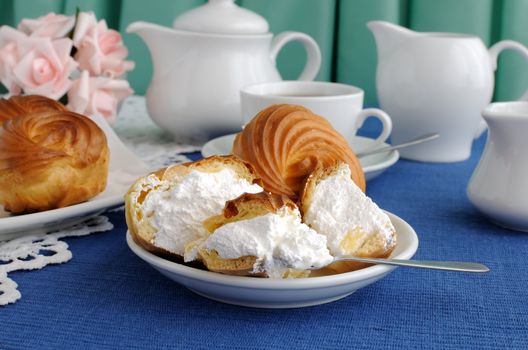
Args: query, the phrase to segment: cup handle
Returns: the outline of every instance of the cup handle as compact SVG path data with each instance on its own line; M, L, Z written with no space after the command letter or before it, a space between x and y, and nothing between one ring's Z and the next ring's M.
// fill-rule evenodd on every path
M528 48L522 44L516 41L510 40L504 40L498 42L489 48L489 53L491 60L492 67L494 71L497 69L498 57L505 49L510 49L515 51L525 58L528 63ZM482 119L481 119L479 127L475 136L477 138L486 130L487 126L486 122ZM520 98L520 100L528 100L528 88Z
M298 41L302 43L307 53L307 61L303 71L297 80L303 80L312 81L316 76L319 71L321 63L321 53L318 45L314 39L308 35L300 32L287 31L275 36L272 43L270 52L272 61L275 63L278 54L284 45L291 41Z
M361 149L361 152L369 151L377 148L383 144L387 140L390 135L392 131L392 121L389 115L385 112L379 109L375 108L367 108L360 111L357 117L355 126L357 130L362 126L366 119L371 116L378 118L382 124L382 131L378 137L374 141L370 146L365 149Z

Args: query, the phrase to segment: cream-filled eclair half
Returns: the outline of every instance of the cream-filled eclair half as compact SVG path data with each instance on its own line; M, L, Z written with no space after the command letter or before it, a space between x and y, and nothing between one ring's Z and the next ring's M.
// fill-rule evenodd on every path
M326 237L319 234L302 222L298 207L285 196L262 192L257 194L244 194L236 199L227 202L221 215L206 220L204 224L212 233L201 245L199 251L204 263L209 270L227 274L240 275L267 276L272 278L305 277L310 273L309 269L323 267L334 261L327 247Z
M191 243L207 237L208 233L202 223L205 219L222 213L226 201L236 198L245 192L252 193L261 192L260 180L249 164L233 156L214 156L195 162L174 165L158 171L141 178L133 184L125 197L125 206L127 225L135 242L150 251L163 254L169 253L181 257L187 262L196 259L196 251Z
M306 182L301 199L301 207L303 214L303 221L320 234L326 236L329 250L332 255L336 257L350 255L362 257L388 257L396 245L396 231L389 218L370 198L365 195L352 179L349 166L344 163L339 163L326 169L320 168L313 172ZM365 266L361 264L349 262L336 262L328 267L338 273L352 270Z

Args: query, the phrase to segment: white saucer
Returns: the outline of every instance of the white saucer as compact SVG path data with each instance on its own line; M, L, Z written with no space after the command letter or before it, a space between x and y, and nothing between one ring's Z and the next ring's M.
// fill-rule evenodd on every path
M296 279L274 279L232 276L202 270L173 262L157 256L147 251L134 242L129 232L127 232L127 242L131 250L139 257L171 280L181 284L199 295L218 301L243 306L263 308L296 308L323 304L344 298L357 290L373 283L382 278L395 269L395 266L376 265L356 271L330 276ZM418 247L418 237L411 226L403 220L395 215L387 212L398 233L398 244L390 257L400 259L410 259L415 253Z
M110 153L109 174L106 187L104 191L89 201L63 208L30 214L11 216L0 208L0 240L10 239L22 235L52 231L81 222L86 219L102 212L107 208L124 203L124 195L132 183L138 178L149 172L147 166L124 145L113 130L103 118L98 116L92 116L92 118L106 134Z
M399 158L399 154L397 150L389 151L359 158L367 180L371 180L379 175L388 168L396 163ZM202 156L207 157L214 155L226 155L231 153L232 145L236 134L230 134L228 135L222 136L209 141L202 147ZM374 141L373 139L359 136L356 136L348 141L352 149L357 153L358 153L368 148ZM389 146L388 144L384 143L379 147Z

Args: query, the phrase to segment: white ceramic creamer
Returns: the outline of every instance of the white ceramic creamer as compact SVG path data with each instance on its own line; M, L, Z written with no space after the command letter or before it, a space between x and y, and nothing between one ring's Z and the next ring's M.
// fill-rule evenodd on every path
M496 43L488 50L480 38L476 36L452 33L420 33L383 21L368 22L368 27L374 34L378 51L378 61L376 81L378 97L381 108L391 115L393 120L392 143L397 144L428 134L437 133L441 136L433 141L402 149L400 153L402 157L419 161L450 162L465 160L470 156L472 141L484 131L485 125L479 113L490 103L494 88L494 74L499 53L505 49L512 49L520 53L528 60L528 49L518 42L507 40Z
M500 225L517 230L528 231L528 102L503 102L492 104L485 109L482 114L489 127L489 133L485 149L479 163L470 180L467 191L470 201L482 212Z

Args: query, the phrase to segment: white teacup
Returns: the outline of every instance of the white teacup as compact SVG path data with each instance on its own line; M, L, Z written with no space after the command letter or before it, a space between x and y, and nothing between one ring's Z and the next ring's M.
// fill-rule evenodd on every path
M383 110L373 108L363 109L364 91L357 87L338 83L307 81L282 81L280 82L262 83L246 87L241 90L241 112L243 125L249 122L254 116L267 107L274 104L292 104L301 105L309 109L316 114L326 118L338 132L342 134L349 142L355 136L357 131L368 117L372 116L377 118L381 121L383 128L381 133L368 148L369 150L377 148L386 141L392 130L392 120ZM362 152L368 150L362 148Z

